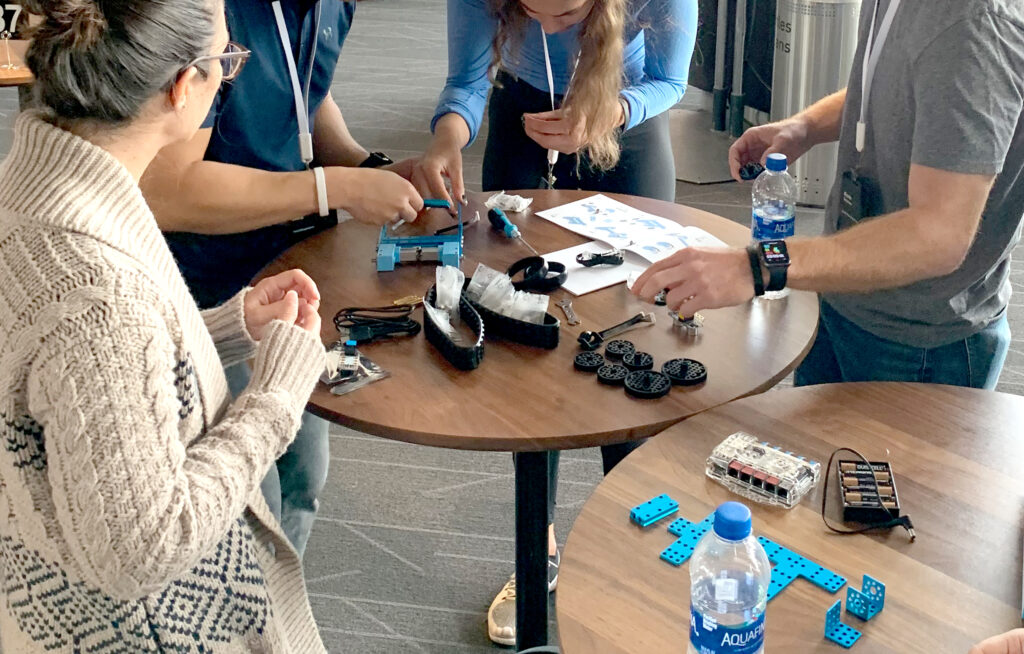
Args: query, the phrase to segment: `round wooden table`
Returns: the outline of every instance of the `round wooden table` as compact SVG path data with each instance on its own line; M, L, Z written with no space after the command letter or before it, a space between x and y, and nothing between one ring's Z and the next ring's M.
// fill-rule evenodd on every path
M583 324L571 327L562 321L560 346L551 351L488 339L482 366L470 372L456 370L421 336L367 345L361 351L391 373L390 379L338 397L321 384L312 394L310 410L330 421L382 437L439 447L520 452L516 466L517 564L520 648L547 643L546 551L547 451L618 443L650 436L689 416L749 394L765 390L784 378L806 354L816 332L818 307L815 295L796 291L783 301L756 301L743 306L704 312L705 322L700 335L685 338L671 327L666 309L641 303L621 284L576 298L562 290L552 293L550 312L561 317L554 302L569 296ZM411 294L422 295L434 281L435 265L404 265L394 272L378 273L373 261L380 229L350 221L290 248L261 274L267 275L291 268L303 268L321 288L325 342L339 338L330 318L340 308L381 306ZM573 369L578 333L616 325L642 310L655 311L657 323L623 335L654 356L658 366L670 358L687 357L702 361L708 368L708 382L698 387L673 389L669 396L655 401L636 400ZM465 230L463 269L470 278L479 261L501 270L530 252L491 229L483 203L487 195L476 194L462 213L467 221L479 210L483 220ZM527 240L543 254L583 243L587 240L531 213L588 197L593 193L558 191L516 191L535 198L529 214L509 213ZM683 224L698 226L734 246L749 241L749 230L726 219L675 204L624 196L613 196L624 203ZM422 232L453 224L446 212L432 211L420 220Z
M741 400L696 416L656 437L626 458L598 487L579 515L565 546L557 598L559 632L563 654L677 654L686 650L689 628L689 564L675 568L658 557L676 538L666 531L669 519L643 530L628 521L629 508L665 492L680 503L679 516L698 523L723 501L740 500L752 508L755 532L842 575L858 590L865 573L886 584L885 609L867 624L843 610L842 621L864 633L853 649L861 653L966 653L974 642L1021 625L1023 488L1017 468L1024 459L1024 397L939 385L864 383L788 389ZM768 442L825 463L835 447L852 447L871 459L891 462L903 511L911 516L918 537L912 544L903 528L875 535L836 535L825 529L820 516L822 486L790 512L741 499L704 475L705 458L717 444L735 431L747 431ZM799 578L768 604L766 649L773 652L835 652L843 650L823 637L825 612L839 597L845 603L846 587L833 595ZM830 515L839 518L837 482L830 483Z

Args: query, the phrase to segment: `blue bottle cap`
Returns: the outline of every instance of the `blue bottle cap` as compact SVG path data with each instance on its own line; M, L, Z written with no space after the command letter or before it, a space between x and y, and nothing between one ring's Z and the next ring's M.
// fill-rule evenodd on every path
M736 502L726 502L719 506L715 512L714 525L714 532L720 537L726 540L733 541L743 540L751 534L752 526L751 512L746 505Z
M772 153L767 156L766 165L767 170L776 172L785 171L787 168L788 161L786 155L779 153Z

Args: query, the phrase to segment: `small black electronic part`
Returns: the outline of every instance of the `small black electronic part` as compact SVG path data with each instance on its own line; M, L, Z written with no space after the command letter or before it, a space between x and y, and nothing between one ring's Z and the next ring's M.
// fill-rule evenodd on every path
M764 172L765 168L763 165L757 162L749 162L742 166L739 171L741 179L745 181L750 181L755 179L760 176L760 174Z
M686 318L681 316L676 312L670 310L670 319L675 330L689 334L698 334L704 323L704 316L700 313L695 313L692 317Z
M587 331L580 334L577 339L582 349L588 351L597 350L607 339L621 334L640 325L650 325L656 322L654 314L649 312L642 312L619 324L599 332L593 331Z
M654 357L649 353L638 351L625 354L622 358L622 362L625 367L631 371L652 370L654 365Z
M607 363L597 370L597 378L600 383L612 386L622 386L626 378L630 372L625 366L619 364Z
M631 342L626 340L612 340L606 345L605 352L605 358L612 361L621 361L626 354L630 354L636 351L635 345Z
M577 354L574 360L574 368L582 372L593 373L598 371L605 363L605 359L600 353L589 351Z
M917 538L910 517L902 512L891 466L888 462L872 462L855 450L848 448L839 448L833 452L826 467L821 510L822 520L829 530L842 534L857 534L880 529L889 529L900 526L907 530L911 543ZM835 471L840 488L843 521L857 523L860 527L852 529L842 529L834 526L829 522L826 512L830 474L837 455L844 451L855 456L855 460L839 460Z
M670 290L666 288L661 291L655 296L654 301L655 306L667 306L667 296Z
M655 399L663 397L668 394L672 386L672 382L662 373L649 370L632 371L625 377L624 384L627 394L640 399Z
M338 367L339 372L345 372L352 373L358 370L360 359L356 341L352 340L347 340L343 346L342 355Z
M421 329L420 323L410 317L414 307L411 303L378 307L346 307L337 312L334 317L334 325L344 339L354 341L358 344L404 335L413 336L417 335Z
M616 266L624 264L624 257L621 250L614 249L609 251L601 253L585 252L581 253L576 256L576 262L585 267L592 267L600 265Z
M690 386L702 384L707 380L707 370L704 364L692 359L678 358L665 362L662 367L662 371L674 384L682 386Z

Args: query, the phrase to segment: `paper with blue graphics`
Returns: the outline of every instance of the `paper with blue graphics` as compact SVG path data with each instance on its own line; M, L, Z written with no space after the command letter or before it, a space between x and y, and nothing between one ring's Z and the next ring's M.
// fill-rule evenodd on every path
M688 246L725 246L723 242L705 231L691 226L684 226L667 219L636 209L601 194L597 194L581 200L536 213L541 217L574 232L637 255L649 263L654 263ZM623 271L620 281L625 281L627 273Z

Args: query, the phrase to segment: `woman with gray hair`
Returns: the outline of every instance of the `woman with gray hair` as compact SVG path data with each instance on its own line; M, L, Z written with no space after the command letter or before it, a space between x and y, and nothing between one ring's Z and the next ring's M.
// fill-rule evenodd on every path
M18 117L12 150L0 167L0 402L0 637L7 652L324 652L306 596L299 559L270 514L259 491L260 481L294 436L304 406L324 363L316 285L301 271L289 271L248 288L216 309L199 312L138 188L138 179L163 146L195 135L222 80L236 76L248 53L228 40L221 0L37 0L33 8L44 17L26 57L34 75L37 110ZM224 364L254 357L254 371L248 388L232 402L223 375Z

